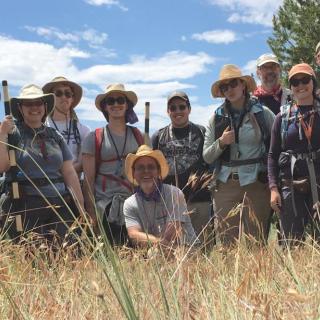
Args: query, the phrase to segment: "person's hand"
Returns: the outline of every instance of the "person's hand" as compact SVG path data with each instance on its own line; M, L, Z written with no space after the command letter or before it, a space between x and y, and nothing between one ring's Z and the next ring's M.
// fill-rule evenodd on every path
M229 127L231 126L228 126L224 131L222 135L219 139L219 144L221 148L223 148L235 142L235 134L234 130Z
M275 187L271 189L271 198L270 203L271 207L275 212L280 213L281 203L281 198L280 194L278 190L279 189Z
M0 134L5 135L11 134L15 127L15 126L13 118L11 115L7 115L1 123L0 126Z

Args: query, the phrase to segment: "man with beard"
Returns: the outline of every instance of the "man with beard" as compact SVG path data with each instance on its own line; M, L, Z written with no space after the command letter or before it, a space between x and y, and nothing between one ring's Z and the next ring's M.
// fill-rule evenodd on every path
M290 90L281 86L280 79L281 70L280 68L280 64L277 57L273 54L268 53L260 56L257 61L257 75L261 81L261 85L257 86L257 87L253 94L257 97L260 103L268 107L276 116L280 111L280 106L284 105L291 100L290 95Z
M191 221L197 235L201 234L199 238L203 241L209 239L204 239L202 231L204 227L208 224L210 217L210 207L211 199L209 191L204 186L201 182L202 178L208 171L208 165L203 161L202 152L204 141L205 127L189 122L189 115L191 111L191 106L187 93L180 91L174 91L167 97L167 112L172 122L167 126L154 133L151 140L153 148L162 151L169 165L169 173L164 182L165 183L174 185L182 190L186 198L189 212L191 212ZM192 178L193 182L189 183Z

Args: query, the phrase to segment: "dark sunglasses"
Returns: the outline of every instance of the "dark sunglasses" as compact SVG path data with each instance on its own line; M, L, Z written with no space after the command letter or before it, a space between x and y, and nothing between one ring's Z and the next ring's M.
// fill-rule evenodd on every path
M184 104L177 105L171 104L173 105L169 105L168 109L172 112L178 111L176 110L182 111L186 110L188 106Z
M238 85L238 79L234 79L230 81L229 82L220 84L219 88L222 93L226 92L229 88L229 87L232 88L232 89L237 87Z
M109 97L105 99L105 104L108 105L112 106L113 105L117 102L118 105L122 105L126 103L126 101L125 97L119 97L115 98L113 97Z
M26 107L30 107L34 106L39 107L43 105L44 105L44 101L42 100L35 100L31 101L29 100L25 100L21 102L21 106L22 105Z
M305 76L301 78L294 78L290 79L290 85L294 86L295 87L296 87L301 83L305 85L309 83L312 77L310 76Z
M147 164L149 165L144 166L146 165L139 165L134 168L135 171L140 172L144 172L148 171L148 172L157 170L159 168L156 165L152 164Z
M63 91L64 90L58 90L53 93L58 97L62 97L63 95L67 98L69 98L73 97L73 93L71 91L67 90Z

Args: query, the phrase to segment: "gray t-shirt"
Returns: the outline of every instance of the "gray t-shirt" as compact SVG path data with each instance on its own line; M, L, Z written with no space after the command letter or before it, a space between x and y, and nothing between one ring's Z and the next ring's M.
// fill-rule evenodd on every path
M127 197L132 194L132 187L129 181L126 179L124 169L124 161L128 153L135 153L139 146L137 141L130 126L127 126L127 137L117 135L112 133L112 137L115 144L116 149L109 133L104 127L104 135L101 150L101 161L95 181L95 197L97 209L102 213L105 209L112 201L113 197L116 195L121 195ZM89 154L95 156L95 131L91 131L83 142L82 147L82 154ZM122 183L106 176L104 175L112 175L121 180ZM119 162L116 147L117 149L121 159Z
M139 226L143 232L159 237L169 222L180 221L182 225L184 237L183 236L182 243L191 244L195 241L196 237L188 212L186 203L183 192L174 186L163 183L159 201L152 200L148 201L144 199L136 193L125 200L123 210L124 211L126 227L129 228L135 226Z
M46 179L46 175L50 179L62 179L61 167L62 167L64 161L72 160L72 155L65 141L60 133L54 129L44 126L38 129L32 129L22 124L18 124L16 132L14 134L16 139L20 140L19 143L19 147L27 152L16 151L16 157L17 163L25 173L26 176L32 179ZM39 186L39 188L42 194L47 197L55 197L59 196L56 190L49 184ZM25 195L36 195L40 196L40 193L31 185L20 184ZM66 190L64 182L54 183L54 184L60 194L65 194ZM18 172L18 179L27 180L22 172Z

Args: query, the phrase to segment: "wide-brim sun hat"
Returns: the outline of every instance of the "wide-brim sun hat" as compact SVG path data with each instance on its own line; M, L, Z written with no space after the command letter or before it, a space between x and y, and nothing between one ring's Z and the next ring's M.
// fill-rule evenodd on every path
M74 82L73 82L62 76L58 76L53 79L49 82L44 85L42 89L44 93L52 93L54 89L55 86L61 85L65 85L71 87L72 90L74 95L73 98L73 102L71 106L73 108L75 108L80 102L82 97L83 91L81 86Z
M114 93L120 93L126 96L126 98L133 104L133 108L137 103L138 99L136 94L132 91L125 90L125 86L122 84L118 83L116 84L111 84L107 86L104 93L97 95L95 102L96 107L101 111L101 103L109 94Z
M55 104L55 95L52 93L44 93L40 87L36 85L32 84L28 84L30 85L25 85L21 90L19 96L10 99L11 109L12 115L17 119L23 119L21 114L19 110L19 106L23 100L29 100L42 99L46 105L46 117L53 112L53 111Z
M312 76L315 80L316 76L315 73L313 69L309 64L305 63L299 63L301 64L294 65L290 70L288 76L289 81L294 75L299 74L306 74Z
M211 89L211 93L214 98L220 97L224 97L220 89L220 86L221 82L228 80L237 79L243 80L246 84L246 85L248 92L253 92L256 88L256 83L253 77L248 75L243 75L241 69L237 66L233 64L228 64L223 66L220 72L219 76L219 80L216 81L212 84Z
M158 164L160 168L160 170L161 180L165 179L167 176L169 172L169 167L167 162L163 154L160 150L152 150L149 146L145 145L141 145L135 154L131 153L128 154L125 161L125 172L128 179L131 183L137 185L137 183L133 176L133 169L134 164L138 159L146 156L151 158L155 160Z

